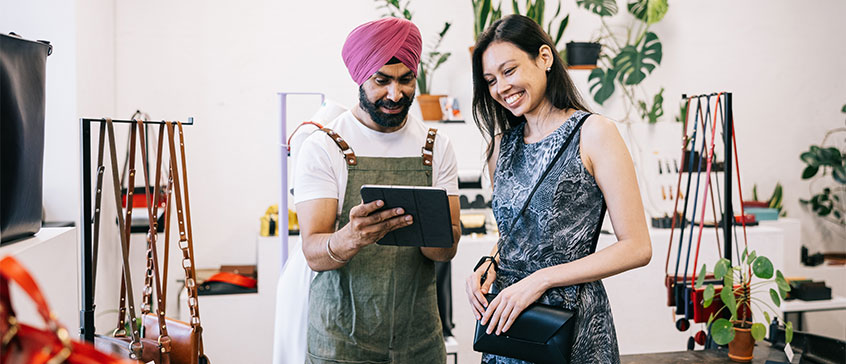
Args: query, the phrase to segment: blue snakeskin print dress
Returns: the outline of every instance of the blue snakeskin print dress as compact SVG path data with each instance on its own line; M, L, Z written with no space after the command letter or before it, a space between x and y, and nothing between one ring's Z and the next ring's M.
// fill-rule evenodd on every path
M493 210L500 232L508 237L502 244L499 268L493 290L496 292L543 268L577 260L589 254L596 229L599 223L603 196L594 178L585 168L579 153L580 130L573 130L586 112L578 111L552 133L537 143L525 144L523 137L524 123L503 134L494 177ZM620 363L619 352L611 310L604 287L600 280L588 283L550 289L541 296L539 302L577 310L576 335L570 363ZM572 141L535 193L525 213L514 226L509 227L540 175L547 167L570 133L576 133ZM484 364L524 364L524 361L484 353L482 360Z

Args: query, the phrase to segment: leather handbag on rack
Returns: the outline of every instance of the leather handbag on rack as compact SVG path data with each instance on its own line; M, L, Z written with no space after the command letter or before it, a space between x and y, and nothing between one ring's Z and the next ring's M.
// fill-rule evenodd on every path
M120 309L117 328L114 336L96 335L95 340L99 348L140 360L145 363L152 362L159 364L203 364L209 362L203 351L196 292L190 225L190 208L188 203L184 148L180 122L179 126L183 184L180 183L178 166L176 162L175 142L172 123L167 122L170 152L169 177L167 187L161 188L160 183L164 130L164 124L160 129L156 159L156 185L151 192L146 162L144 166L146 211L148 227L147 242L147 265L142 302L141 317L144 338L135 326L134 301L130 282L126 281L121 289ZM192 317L190 324L165 317L167 271L159 273L159 266L167 267L170 230L171 195L175 191L177 215L180 237L179 247L183 252L183 266L186 276L185 280L189 293L194 292L193 300L189 300ZM167 201L165 208L165 249L164 264L159 264L157 244L158 223L155 218L159 205L150 202L161 200ZM131 226L126 224L132 213L133 204L126 204L126 220L120 213L122 209L118 201L117 206L122 243L128 244ZM134 123L130 133L130 151L128 177L129 185L134 185L136 126ZM98 231L100 191L102 171L102 146L101 142L98 172L98 193L95 206L95 243ZM115 157L114 134L111 120L106 119L106 124L109 128L110 154L112 158L113 180L118 187ZM126 308L123 303L128 303L131 335L127 337L125 327ZM125 276L129 276L127 246L122 252ZM146 155L143 131L138 138L142 154ZM156 295L156 311L152 312L154 287ZM126 199L133 200L133 191L128 191ZM143 122L137 121L138 129L143 130ZM115 189L115 200L119 201L119 191ZM183 188L185 188L185 204L182 203ZM101 126L101 141L103 140L103 130Z
M13 33L9 35L0 34L0 108L0 191L0 244L35 234L40 230L42 215L42 178L44 147L46 61L53 48L48 42L24 40Z
M473 346L473 350L539 363L548 363L565 364L570 362L570 355L575 337L575 328L576 312L565 308L536 303L532 303L515 320L509 330L499 335L487 334L487 326L477 321ZM591 114L587 114L581 118L562 146L558 151L529 194L523 206L513 220L511 225L512 229L525 211L538 187L569 145L577 131ZM494 257L485 257L477 265L476 269L484 263L484 259L488 258L490 261L481 282L486 280L488 270L495 265L496 258L500 255L502 243L508 238L505 233L497 244L497 253ZM599 221L594 233L590 254L595 251L603 218L605 213L605 201L601 206ZM489 303L496 295L485 295Z
M38 285L24 267L14 257L5 257L0 262L0 340L0 363L9 364L37 364L58 363L81 364L131 364L133 363L98 351L90 344L71 340L68 332L54 317ZM9 281L15 282L34 302L38 312L47 325L46 329L37 328L17 321L11 301Z

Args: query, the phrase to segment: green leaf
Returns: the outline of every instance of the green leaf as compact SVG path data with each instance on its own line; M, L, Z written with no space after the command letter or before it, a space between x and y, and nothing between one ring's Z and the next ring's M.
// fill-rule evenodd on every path
M818 166L819 162L817 158L815 153L808 151L809 152L804 152L800 155L800 159L806 163L807 164L813 166Z
M817 172L819 168L818 166L808 165L804 170L802 173L802 179L808 179L813 177Z
M767 311L764 311L763 314L767 323L769 324L771 321L770 317Z
M787 282L782 273L779 269L776 272L776 276L775 280L777 285L780 290L784 290L786 292L792 291L790 286Z
M761 323L754 323L751 328L751 334L755 340L756 341L760 341L765 337L766 333L766 327Z
M705 287L704 294L704 307L707 307L706 308L710 306L713 300L715 293L714 285L710 284Z
M662 45L657 36L653 32L648 32L642 44L630 45L625 46L613 60L614 69L618 72L617 78L625 85L637 85L661 63L662 55ZM640 46L639 50L637 46Z
M720 297L726 307L730 310L732 319L736 318L737 310L737 304L733 290L733 278L731 274L726 274L723 279L724 281L724 285L720 293Z
M752 251L751 254L750 253L747 260L747 264L752 264L757 258L756 252L754 251Z
M717 344L722 345L726 345L734 339L735 334L731 322L723 318L719 318L711 326L711 334L713 339Z
M773 302L777 307L780 306L780 301L778 293L775 290L771 288L769 290L770 296Z
M613 69L608 69L607 71L601 68L595 68L589 75L590 90L593 95L596 102L601 105L614 93L615 89L614 81L618 73Z
M663 96L664 88L662 87L658 94L655 95L653 101L651 108L647 108L646 102L640 101L641 113L641 117L647 120L649 124L653 124L657 122L659 117L663 116Z
M729 270L729 269L731 262L724 258L721 258L716 264L714 270L714 274L716 279L723 279L723 278Z
M837 166L833 167L833 179L842 184L846 184L846 166L842 165Z
M792 322L788 321L786 323L785 338L785 342L789 344L792 340L793 336L793 326Z
M706 266L704 263L697 277L694 288L695 287L697 289L701 288L704 282L704 278L707 273Z
M821 149L821 154L823 163L832 166L836 166L841 164L842 157L840 152L837 148L831 147Z
M666 0L636 0L628 3L628 9L630 13L640 20L650 25L656 23L662 19L668 10L668 4Z
M753 274L757 277L763 279L768 279L772 278L773 274L774 268L771 262L768 258L763 256L759 257L753 262L752 267Z
M841 110L841 112L846 113L846 105L845 103Z
M610 16L615 15L618 11L617 4L615 0L576 0L577 4L582 7L600 16Z

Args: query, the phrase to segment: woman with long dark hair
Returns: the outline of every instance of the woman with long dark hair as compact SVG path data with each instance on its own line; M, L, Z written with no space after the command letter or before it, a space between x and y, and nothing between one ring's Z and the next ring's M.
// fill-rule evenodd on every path
M485 260L493 260L498 264L483 264L467 279L466 290L475 316L494 334L506 333L518 315L534 301L577 311L575 335L570 363L619 363L619 353L610 306L601 279L648 264L651 257L651 245L631 157L614 123L601 115L589 114L549 36L530 18L513 14L495 22L479 37L472 58L474 91L473 110L477 126L491 141L487 154L488 169L493 183L493 212L503 238ZM618 242L607 248L593 252L606 205ZM484 354L483 363L523 363L515 359ZM539 186L520 218L515 219L538 181ZM559 159L552 158L562 146L566 147ZM484 294L498 293L489 303ZM541 173L551 167L549 174L541 180Z

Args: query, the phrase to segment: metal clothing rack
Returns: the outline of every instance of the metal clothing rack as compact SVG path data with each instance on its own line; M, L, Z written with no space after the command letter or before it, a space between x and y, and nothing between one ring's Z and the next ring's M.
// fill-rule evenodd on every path
M287 97L292 95L319 96L321 105L325 100L325 94L317 92L277 92L280 100L280 171L281 175L280 184L281 187L280 196L281 201L278 209L279 219L279 225L278 232L281 243L281 262L280 267L284 268L288 258L289 243L288 238L289 233L288 226L288 193L289 188L288 183L288 168L289 146L287 143Z
M724 258L732 262L732 226L734 225L732 201L732 131L733 127L732 92L722 92L723 114L724 122L725 122L723 131L724 155L725 168L724 169L724 183L725 187L724 196L723 224L724 242ZM715 91L714 93L695 95L682 94L682 100L691 99L695 99L701 97L717 96L721 94Z
M95 332L94 321L93 262L92 231L91 222L93 218L92 214L91 185L91 124L106 122L104 118L80 118L81 163L81 192L82 198L80 218L81 249L80 262L82 280L81 287L80 336L84 341L93 342ZM137 120L121 120L113 119L112 123L123 124L130 124L137 123ZM153 124L158 125L164 124L165 120L146 120L142 122L147 125ZM181 125L190 126L195 124L193 117L189 117L187 122Z

